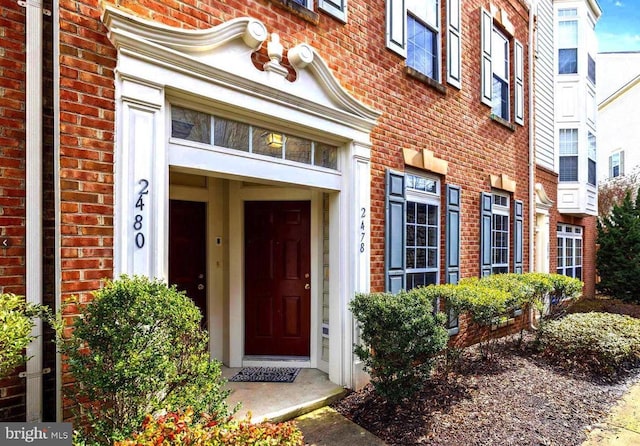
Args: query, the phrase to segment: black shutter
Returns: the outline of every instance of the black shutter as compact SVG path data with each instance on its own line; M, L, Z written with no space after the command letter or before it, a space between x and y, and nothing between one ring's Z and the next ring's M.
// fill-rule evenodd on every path
M514 267L513 272L520 274L523 273L523 202L520 200L514 200L514 228L513 235L514 257Z
M388 169L386 173L386 221L385 244L386 291L396 293L401 290L406 288L405 263L405 217L406 213L405 184L405 177L403 173L398 172L394 172Z
M480 276L483 277L490 275L492 270L491 248L492 242L492 194L482 192L480 198Z

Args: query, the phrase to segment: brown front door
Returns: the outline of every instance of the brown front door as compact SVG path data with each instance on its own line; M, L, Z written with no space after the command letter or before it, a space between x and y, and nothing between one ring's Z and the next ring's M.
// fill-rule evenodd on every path
M284 201L280 202L245 202L245 355L296 356L310 356L310 202Z
M206 203L176 200L170 200L169 213L169 283L176 286L180 291L185 291L186 295L191 298L201 311L203 318L203 326L206 327L207 304L206 306Z

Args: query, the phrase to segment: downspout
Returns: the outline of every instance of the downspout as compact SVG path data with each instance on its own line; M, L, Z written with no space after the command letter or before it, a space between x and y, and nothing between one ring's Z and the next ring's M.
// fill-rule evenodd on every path
M52 0L53 54L53 74L52 78L53 88L53 170L54 196L54 211L55 215L54 226L54 275L54 304L57 312L62 312L61 286L62 281L61 264L61 232L60 167L60 52L59 0ZM62 355L56 348L56 360L55 364L56 380L56 422L63 422L62 385Z
M534 67L535 59L534 55L535 51L535 17L537 9L537 0L531 0L529 16L529 77L528 81L529 85L529 272L534 271L535 267L535 261L534 252L535 246L534 242L535 226L535 126L535 101L534 88L535 72ZM534 310L532 306L529 311L530 329L535 330L534 321Z
M25 257L26 271L26 301L33 304L42 304L43 249L42 242L43 235L42 218L42 76L43 57L42 55L43 11L41 0L31 0L24 3L26 10L26 181L26 233L25 239L26 253ZM28 359L26 367L26 422L36 422L42 420L42 366L43 362L42 353L43 342L42 335L42 320L36 319L32 332L33 339L27 348L26 353Z

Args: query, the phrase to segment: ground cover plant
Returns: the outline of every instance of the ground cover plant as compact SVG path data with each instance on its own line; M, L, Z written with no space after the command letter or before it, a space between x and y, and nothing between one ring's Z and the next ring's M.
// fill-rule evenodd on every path
M276 423L264 422L253 424L250 419L239 421L231 419L222 422L205 416L195 420L193 410L171 412L157 417L147 416L142 423L140 429L128 440L116 442L115 446L144 446L149 445L162 446L242 446L246 445L263 446L301 446L303 442L303 435L293 422Z

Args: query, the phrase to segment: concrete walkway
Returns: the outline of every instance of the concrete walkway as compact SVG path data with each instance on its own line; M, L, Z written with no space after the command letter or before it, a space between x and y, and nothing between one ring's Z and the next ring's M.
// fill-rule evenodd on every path
M610 416L600 425L590 432L587 441L584 442L582 446L640 446L640 382L632 386L624 396L612 410Z
M305 442L310 446L385 446L385 442L358 425L352 422L329 407L324 407L302 416L295 419L304 436Z

